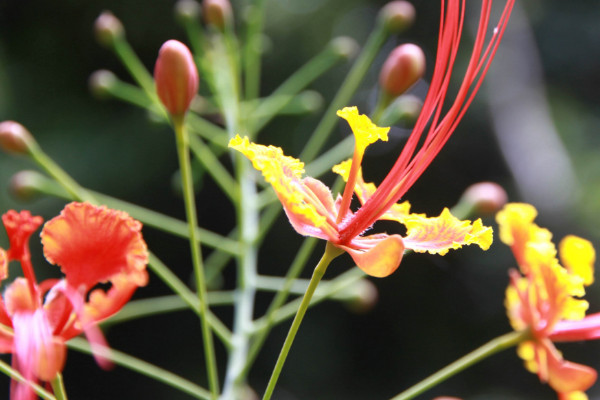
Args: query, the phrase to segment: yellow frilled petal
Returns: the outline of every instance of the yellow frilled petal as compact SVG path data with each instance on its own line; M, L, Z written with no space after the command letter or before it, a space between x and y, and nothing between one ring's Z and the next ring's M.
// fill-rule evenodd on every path
M377 188L374 183L364 181L362 174L362 169L359 169L356 179L356 183L354 188L354 192L362 205L375 193ZM410 202L407 201L395 204L378 219L385 220L395 221L400 223L404 223L404 219L410 215ZM349 159L336 165L332 169L333 172L339 174L347 183L352 161L353 160Z
M314 194L309 190L305 190L302 178L304 171L304 165L300 160L284 155L282 149L274 146L265 146L251 143L247 137L242 138L238 135L229 141L230 147L244 154L252 163L255 169L261 171L266 181L271 184L281 202L288 212L305 220L310 221L313 226L320 227L325 224L326 218L316 207L312 198Z
M457 249L464 245L477 244L485 251L489 248L493 239L493 233L492 228L483 226L481 220L479 219L472 223L469 221L461 221L452 215L446 207L439 217L428 218L421 214L411 214L403 220L407 228L407 235L404 239L404 243L407 249L411 249L417 252L428 252L431 254L437 254L444 255L451 249Z
M508 203L496 216L496 220L499 225L499 238L507 245L512 246L516 240L526 238L533 222L537 215L537 210L531 205L523 203Z
M508 203L496 216L496 220L499 226L499 234L501 241L510 246L519 265L523 273L527 273L528 268L525 262L525 251L528 244L533 242L540 243L551 243L552 234L547 230L539 227L533 222L537 214L537 210L531 205L523 203Z
M582 278L585 285L588 286L594 282L594 274L595 252L591 242L573 235L569 235L562 240L559 245L559 252L562 264L571 274L574 274Z
M387 132L388 134L390 127L378 127L365 115L359 114L357 107L347 107L337 111L337 115L347 121L351 128L354 134L357 148L363 151L369 145L379 140L386 141L388 140Z

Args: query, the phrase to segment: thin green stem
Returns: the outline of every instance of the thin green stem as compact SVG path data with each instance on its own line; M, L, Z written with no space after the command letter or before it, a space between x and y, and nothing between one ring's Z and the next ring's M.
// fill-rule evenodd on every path
M154 81L152 77L135 53L123 35L123 37L116 38L113 49L118 57L130 73L133 78L141 87L149 98L156 102L157 99L154 87Z
M327 282L327 284L317 290L310 304L310 307L316 305L325 300L333 298L340 293L346 290L366 276L359 268L352 268L334 279ZM267 321L264 316L255 321L255 326L258 332L264 328L265 324L270 324L274 326L283 322L294 316L301 303L302 299L298 298L277 309L272 318L272 322Z
M53 394L49 392L39 385L35 383L29 381L24 377L16 370L6 363L0 359L0 372L19 382L23 384L29 385L36 393L39 396L45 400L58 400Z
M181 297L184 302L201 317L201 311L203 302L199 300L199 296L195 295L168 267L157 258L154 254L149 253L149 268L177 294ZM232 343L231 333L227 327L206 307L206 311L205 316L207 321L226 347L231 347Z
M99 355L119 365L168 385L192 396L199 399L209 400L213 398L210 392L196 384L166 370L127 354L113 349L103 347L95 348L93 353L90 344L82 338L73 338L66 344L71 348L86 354L94 354Z
M531 335L528 331L521 331L519 332L511 332L498 337L488 342L482 346L452 363L415 385L392 398L391 400L406 400L411 399L437 385L449 378L469 367L501 351L514 346L526 339Z
M66 390L64 386L64 383L63 378L61 373L57 373L57 376L51 381L51 385L55 396L57 400L67 400Z
M229 197L232 202L237 203L239 198L239 194L237 185L235 181L229 173L219 161L212 150L208 148L200 138L193 136L190 139L190 148L196 157L197 160L203 165L205 169L219 186L224 193Z
M41 167L63 187L68 193L72 199L80 201L85 201L96 204L95 199L74 180L57 164L48 156L45 153L35 142L29 147L31 158Z
M264 343L274 324L274 317L277 310L284 304L288 297L295 279L299 276L312 252L318 242L316 238L306 238L287 272L284 282L280 289L276 294L263 318L266 322L256 334L250 348L243 373L246 376L259 353Z
M252 132L258 132L281 110L293 99L295 95L339 62L345 58L335 47L331 42L326 48L314 57L294 73L275 90L271 95L261 102L254 112L259 117L251 124Z
M337 121L336 111L347 105L372 63L379 50L387 38L389 34L383 23L378 23L370 35L363 49L343 82L334 98L331 102L322 119L309 140L299 158L306 162L312 161L317 155L332 131Z
M269 400L272 395L279 377L303 318L310 304L313 295L327 268L333 259L343 252L328 242L324 254L313 272L310 283L305 293L299 308L293 321L275 366L262 400Z
M103 322L104 325L112 325L150 316L178 311L188 310L191 307L178 295L167 295L152 298L129 301L118 313ZM208 293L208 302L210 306L220 306L233 304L235 300L234 292L230 291L212 291Z
M182 180L182 187L184 195L184 200L189 230L190 245L193 265L197 288L198 298L200 305L200 312L201 326L208 378L211 392L212 398L216 400L219 392L216 359L212 335L207 318L208 309L207 300L207 292L201 255L199 241L196 235L197 219L195 202L191 172L191 166L188 148L188 138L183 121L183 116L173 116L173 122L176 138L177 150L179 161Z
M250 100L259 97L262 47L261 39L261 34L263 26L265 0L255 0L249 9L245 42L243 51L244 51L245 92L245 99Z

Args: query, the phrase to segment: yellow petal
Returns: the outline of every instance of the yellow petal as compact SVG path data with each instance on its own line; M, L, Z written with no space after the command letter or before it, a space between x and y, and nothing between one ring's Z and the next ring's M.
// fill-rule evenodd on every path
M588 286L594 282L594 274L595 252L591 242L573 235L568 235L559 243L559 252L562 264L572 274L578 275L582 278L585 285Z
M367 146L379 140L385 141L389 140L387 134L390 128L388 127L378 127L370 120L368 116L359 114L357 107L347 107L337 111L337 115L347 121L351 128L354 134L356 143L356 147L364 151Z
M327 220L327 207L322 205L319 196L301 179L304 172L304 165L300 160L284 155L282 149L274 146L265 146L251 143L247 137L242 138L238 135L229 141L229 147L241 152L249 159L257 170L261 171L266 181L271 184L289 216L297 219L303 223L318 228L324 226Z
M446 207L439 217L428 218L421 214L411 214L405 218L404 223L407 228L407 236L403 239L407 249L411 249L417 252L428 252L431 254L437 254L444 255L451 249L457 249L464 245L477 244L484 250L488 249L492 243L493 237L492 228L483 226L480 219L471 224L471 221L461 221L452 215Z

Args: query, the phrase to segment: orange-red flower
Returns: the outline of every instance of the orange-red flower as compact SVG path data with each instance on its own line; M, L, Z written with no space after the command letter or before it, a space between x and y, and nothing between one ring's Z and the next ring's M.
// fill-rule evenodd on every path
M454 101L444 116L442 112L462 32L466 1L454 0L443 0L437 58L429 92L412 133L395 164L379 187L363 182L360 172L362 159L367 146L377 140L387 140L387 128L376 127L366 115L360 115L355 107L345 108L337 114L348 121L355 136L355 150L352 160L335 168L347 181L343 195L335 201L326 185L311 177L303 178L303 162L283 155L281 148L260 146L238 136L230 141L230 146L247 156L273 187L293 227L301 234L321 238L348 252L360 268L370 275L381 277L391 274L399 265L405 249L443 254L449 250L467 244L476 243L486 250L492 241L491 229L482 226L481 221L459 221L445 209L437 219L408 213L409 203L396 204L430 164L450 137L475 95L490 65L505 28L515 0L508 0L498 24L486 46L492 1L484 0L474 48L462 84ZM407 236L380 234L362 236L377 220L390 219L405 224L408 230ZM355 212L350 211L350 203L355 192L363 205Z
M506 307L511 324L515 330L528 330L531 338L519 345L518 352L528 370L537 374L543 382L547 382L559 395L560 399L582 400L587 398L584 392L596 381L597 372L592 368L565 360L552 342L561 341L576 341L600 338L600 314L584 316L589 304L582 297L585 293L584 287L593 283L595 252L589 241L572 235L565 237L559 245L560 264L557 258L557 251L551 240L552 236L548 230L539 227L533 222L538 212L530 204L510 203L497 215L501 240L511 247L519 265L520 273L514 270L510 274L511 281L506 293Z
M41 217L34 217L27 211L18 212L8 211L2 218L9 238L10 246L7 252L0 248L0 279L5 279L8 261L20 262L25 276L16 278L6 289L0 300L0 352L13 354L13 365L29 381L50 381L62 370L66 354L65 342L84 331L94 346L104 343L104 339L96 323L116 313L129 299L137 287L145 285L148 278L145 268L148 260L146 245L141 235L141 224L122 212L94 206L87 203L69 203L59 215L46 223L41 234L44 254L48 261L59 266L65 275L63 279L50 279L37 284L31 265L28 241L31 235L43 222ZM11 399L31 399L35 396L28 385L13 383ZM99 283L111 285L106 291L96 287Z

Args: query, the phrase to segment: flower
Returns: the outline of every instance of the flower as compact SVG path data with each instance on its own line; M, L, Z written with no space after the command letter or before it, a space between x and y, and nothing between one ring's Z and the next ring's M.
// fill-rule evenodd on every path
M187 46L176 40L169 40L161 46L158 57L155 64L154 75L157 93L162 103L172 116L181 116L186 113L192 100L198 91L199 83L199 75L192 55Z
M0 352L13 354L13 366L29 381L50 381L62 370L66 355L65 342L85 331L93 347L104 344L104 339L96 324L120 310L138 287L146 284L148 278L146 268L148 257L146 245L141 235L141 224L122 212L85 203L69 203L60 214L44 225L41 235L44 254L48 261L59 266L65 275L63 279L49 279L37 284L31 264L28 241L30 237L43 222L41 217L33 216L27 211L9 211L2 217L9 239L10 245L8 251L0 249L0 279L5 279L8 261L18 261L24 270L24 277L19 277L9 284L0 299ZM28 385L12 383L11 399L33 399L34 395ZM106 291L97 284L110 284Z
M487 46L485 42L491 11L492 0L483 0L480 21L473 50L466 73L455 100L445 115L441 114L447 93L462 30L466 3L459 0L443 0L438 50L430 89L414 128L398 159L379 187L363 182L360 172L362 159L367 146L377 140L387 140L387 128L376 127L366 115L360 115L354 106L338 111L338 115L347 120L355 136L355 148L352 160L336 169L347 181L343 195L335 201L326 185L311 177L303 178L303 162L284 155L281 149L271 146L260 146L238 136L230 140L230 146L244 154L272 185L293 227L302 235L314 236L328 241L351 255L357 266L370 275L380 277L388 276L399 266L405 248L417 251L444 254L449 250L474 243L487 250L492 240L492 231L478 220L473 223L456 219L446 208L438 218L427 218L423 215L408 213L409 203L396 204L430 164L447 141L469 106L489 67L504 31L515 0L507 0L504 10ZM407 226L407 236L381 234L363 235L377 220L392 219ZM349 210L353 194L357 194L363 205L355 212ZM428 132L422 137L428 125Z
M528 204L509 203L497 215L501 240L511 248L519 265L520 273L515 270L510 271L510 284L507 289L505 303L511 324L516 331L529 331L530 337L519 345L518 352L528 370L537 374L542 382L547 382L558 394L560 399L582 400L587 398L584 392L596 381L597 372L589 367L564 360L552 342L586 340L600 338L600 314L584 316L589 304L582 297L585 293L584 287L593 283L595 252L591 242L570 234L559 243L560 263L556 256L558 252L551 240L552 235L548 230L539 227L533 222L537 214L536 208Z
M339 248L349 253L358 267L371 276L380 277L388 276L399 266L405 249L442 255L455 248L474 243L487 250L492 242L492 229L483 226L480 219L474 222L457 220L446 208L439 217L429 218L422 214L410 214L410 203L393 204L379 219L396 221L405 225L407 230L405 237L395 234L390 235L382 233L365 236L360 235L345 241L341 239L340 226L353 215L349 203L354 191L362 204L366 203L376 190L374 183L364 183L361 169L353 170L353 166L359 166L364 152L368 145L380 139L386 141L389 128L380 128L373 124L367 116L359 114L355 106L338 111L338 115L348 121L355 135L356 145L353 159L334 166L333 171L341 175L347 182L344 194L335 201L328 187L320 181L310 177L302 178L303 164L298 160L284 155L280 148L250 143L248 139L237 136L228 145L244 154L272 185L292 225L298 233L327 240Z

